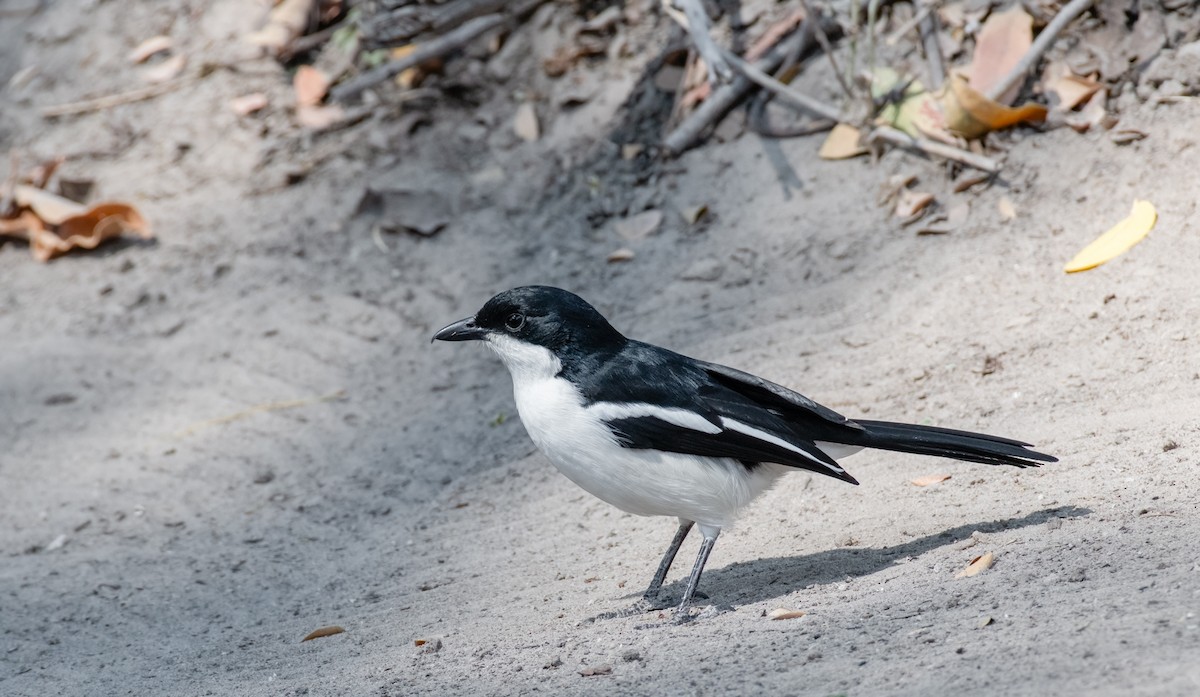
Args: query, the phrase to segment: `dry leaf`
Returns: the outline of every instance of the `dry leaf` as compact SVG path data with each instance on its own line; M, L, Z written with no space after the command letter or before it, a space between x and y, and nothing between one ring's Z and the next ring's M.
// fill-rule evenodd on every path
M621 248L612 252L606 257L606 261L610 263L615 263L631 261L635 255L631 249L625 248Z
M256 92L231 99L229 105L232 111L239 116L245 116L256 112L264 108L268 105L268 100L266 95L260 92Z
M994 623L994 618L985 616L979 619L977 623L977 628L983 628L988 626Z
M339 104L334 104L323 106L302 106L297 108L295 113L297 123L305 128L316 129L328 128L342 120L345 116L345 111Z
M968 566L956 574L955 578L963 578L975 576L991 567L995 559L993 552L988 552L972 559Z
M1073 273L1094 268L1127 251L1147 236L1156 223L1157 214L1153 205L1146 201L1136 200L1129 215L1082 250L1063 268L1066 273Z
M778 608L772 610L767 613L767 617L772 620L782 620L798 618L806 615L805 611L791 610L783 608Z
M709 206L701 205L687 207L681 210L680 214L688 224L693 225L704 219L709 214Z
M960 193L969 189L979 184L990 181L994 174L972 169L965 169L954 181L952 190L956 193Z
M607 664L598 666L585 668L579 671L579 675L586 677L608 675L612 673L612 666Z
M425 645L428 641L424 639L417 639L415 640L414 641L414 645L418 647Z
M398 86L407 89L411 89L418 86L425 76L425 72L417 66L413 66L404 70L395 77L395 81ZM418 44L410 44L393 48L389 53L391 60L395 61L403 59L416 50Z
M1013 219L1017 216L1017 212L1013 203L1007 196L1002 196L997 202L997 209L1003 220L1006 222Z
M532 102L523 102L518 108L514 118L513 125L514 131L518 137L527 142L532 142L538 140L541 134L539 122L535 107Z
M846 159L867 153L869 150L861 144L861 134L857 128L843 123L838 123L830 132L819 150L818 156L822 159L831 160Z
M13 200L20 207L31 209L42 221L50 225L58 225L71 216L79 214L86 209L83 205L34 186L24 185L17 185L13 190Z
M982 94L987 94L1015 67L1032 46L1032 17L1016 2L1012 8L1004 12L994 13L987 19L977 37L975 50L969 70L971 88ZM1020 89L1019 81L996 101L1001 104L1011 104Z
M951 475L941 474L937 474L920 477L911 481L912 484L919 487L927 487L951 479Z
M1146 138L1148 134L1146 132L1136 128L1121 128L1113 131L1110 135L1112 142L1118 145L1125 145Z
M153 66L144 69L141 74L141 80L151 84L157 84L169 81L178 76L186 66L187 59L185 54L179 53Z
M782 39L791 33L801 24L805 15L802 9L797 9L779 21L769 26L760 37L751 44L744 57L747 62L756 62L761 58Z
M939 100L935 94L927 90L919 80L911 80L891 68L881 67L872 72L871 91L873 99L878 100L888 97L890 101L880 112L877 123L890 125L914 137L939 136L945 133L945 120ZM902 88L904 93L897 95L890 94ZM945 140L944 136L938 139Z
M991 131L1011 126L1023 122L1045 120L1047 108L1039 104L1027 103L1019 107L1010 107L990 100L980 92L971 87L961 75L953 75L950 79L950 89L946 90L941 100L947 130L970 139L975 139Z
M1058 103L1054 109L1061 111L1070 111L1091 98L1103 87L1100 83L1090 78L1080 77L1074 74L1067 65L1058 63L1051 63L1043 73L1043 83L1047 91L1054 94L1057 98Z
M934 194L914 191L905 189L899 193L894 213L898 217L908 222L926 209L934 200Z
M337 626L327 626L316 629L303 638L301 643L315 639L340 634L345 632L344 628Z
M1104 124L1109 118L1106 108L1107 96L1106 92L1102 90L1096 92L1081 110L1068 116L1065 121L1068 126L1080 133L1086 132L1095 127Z
M129 60L136 64L142 63L154 55L161 52L168 51L172 48L172 41L169 37L160 35L151 38L144 41L129 54Z
M651 209L621 220L615 223L615 229L619 236L628 241L639 241L657 232L663 220L663 213L656 209Z
M321 103L328 91L330 84L329 78L320 70L310 65L302 65L297 70L293 78L293 85L298 107L308 107L315 106Z
M282 0L270 12L264 28L246 37L250 43L263 47L277 55L285 51L293 41L303 35L313 14L317 0Z
M621 155L623 160L633 160L644 151L644 146L640 144L625 144L621 146Z

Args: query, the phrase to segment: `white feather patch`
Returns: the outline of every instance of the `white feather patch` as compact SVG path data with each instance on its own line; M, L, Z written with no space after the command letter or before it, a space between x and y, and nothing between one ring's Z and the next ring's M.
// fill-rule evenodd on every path
M605 421L610 421L629 418L652 417L682 428L715 435L723 430L695 412L679 408L669 408L643 403L624 403L598 402L587 407L586 411Z
M795 453L804 457L823 467L839 473L845 473L842 468L823 462L804 450L772 434L744 423L728 418L722 417L721 421L727 429L738 432L777 446Z

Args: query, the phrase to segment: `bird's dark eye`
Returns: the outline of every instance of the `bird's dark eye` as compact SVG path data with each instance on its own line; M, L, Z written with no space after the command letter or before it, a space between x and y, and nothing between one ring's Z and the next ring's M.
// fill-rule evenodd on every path
M519 313L512 313L505 319L505 326L509 331L514 332L519 331L524 326L525 320L525 316Z

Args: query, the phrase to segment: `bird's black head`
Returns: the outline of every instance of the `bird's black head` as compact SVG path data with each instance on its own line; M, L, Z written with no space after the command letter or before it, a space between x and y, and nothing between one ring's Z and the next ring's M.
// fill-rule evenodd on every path
M433 339L446 341L487 340L494 344L503 337L546 348L561 357L564 353L598 351L619 347L625 340L598 311L577 295L561 289L547 286L525 286L502 292L490 299L474 316L449 325L438 332Z

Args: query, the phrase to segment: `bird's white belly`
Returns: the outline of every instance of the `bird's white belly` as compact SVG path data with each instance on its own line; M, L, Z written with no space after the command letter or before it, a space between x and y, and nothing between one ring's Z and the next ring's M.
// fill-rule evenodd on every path
M591 494L625 511L636 514L673 516L720 528L731 524L738 511L770 487L787 468L770 464L759 465L751 471L739 462L725 458L709 458L622 447L596 415L588 413L579 392L564 378L514 375L514 394L521 419L534 443L564 475Z

